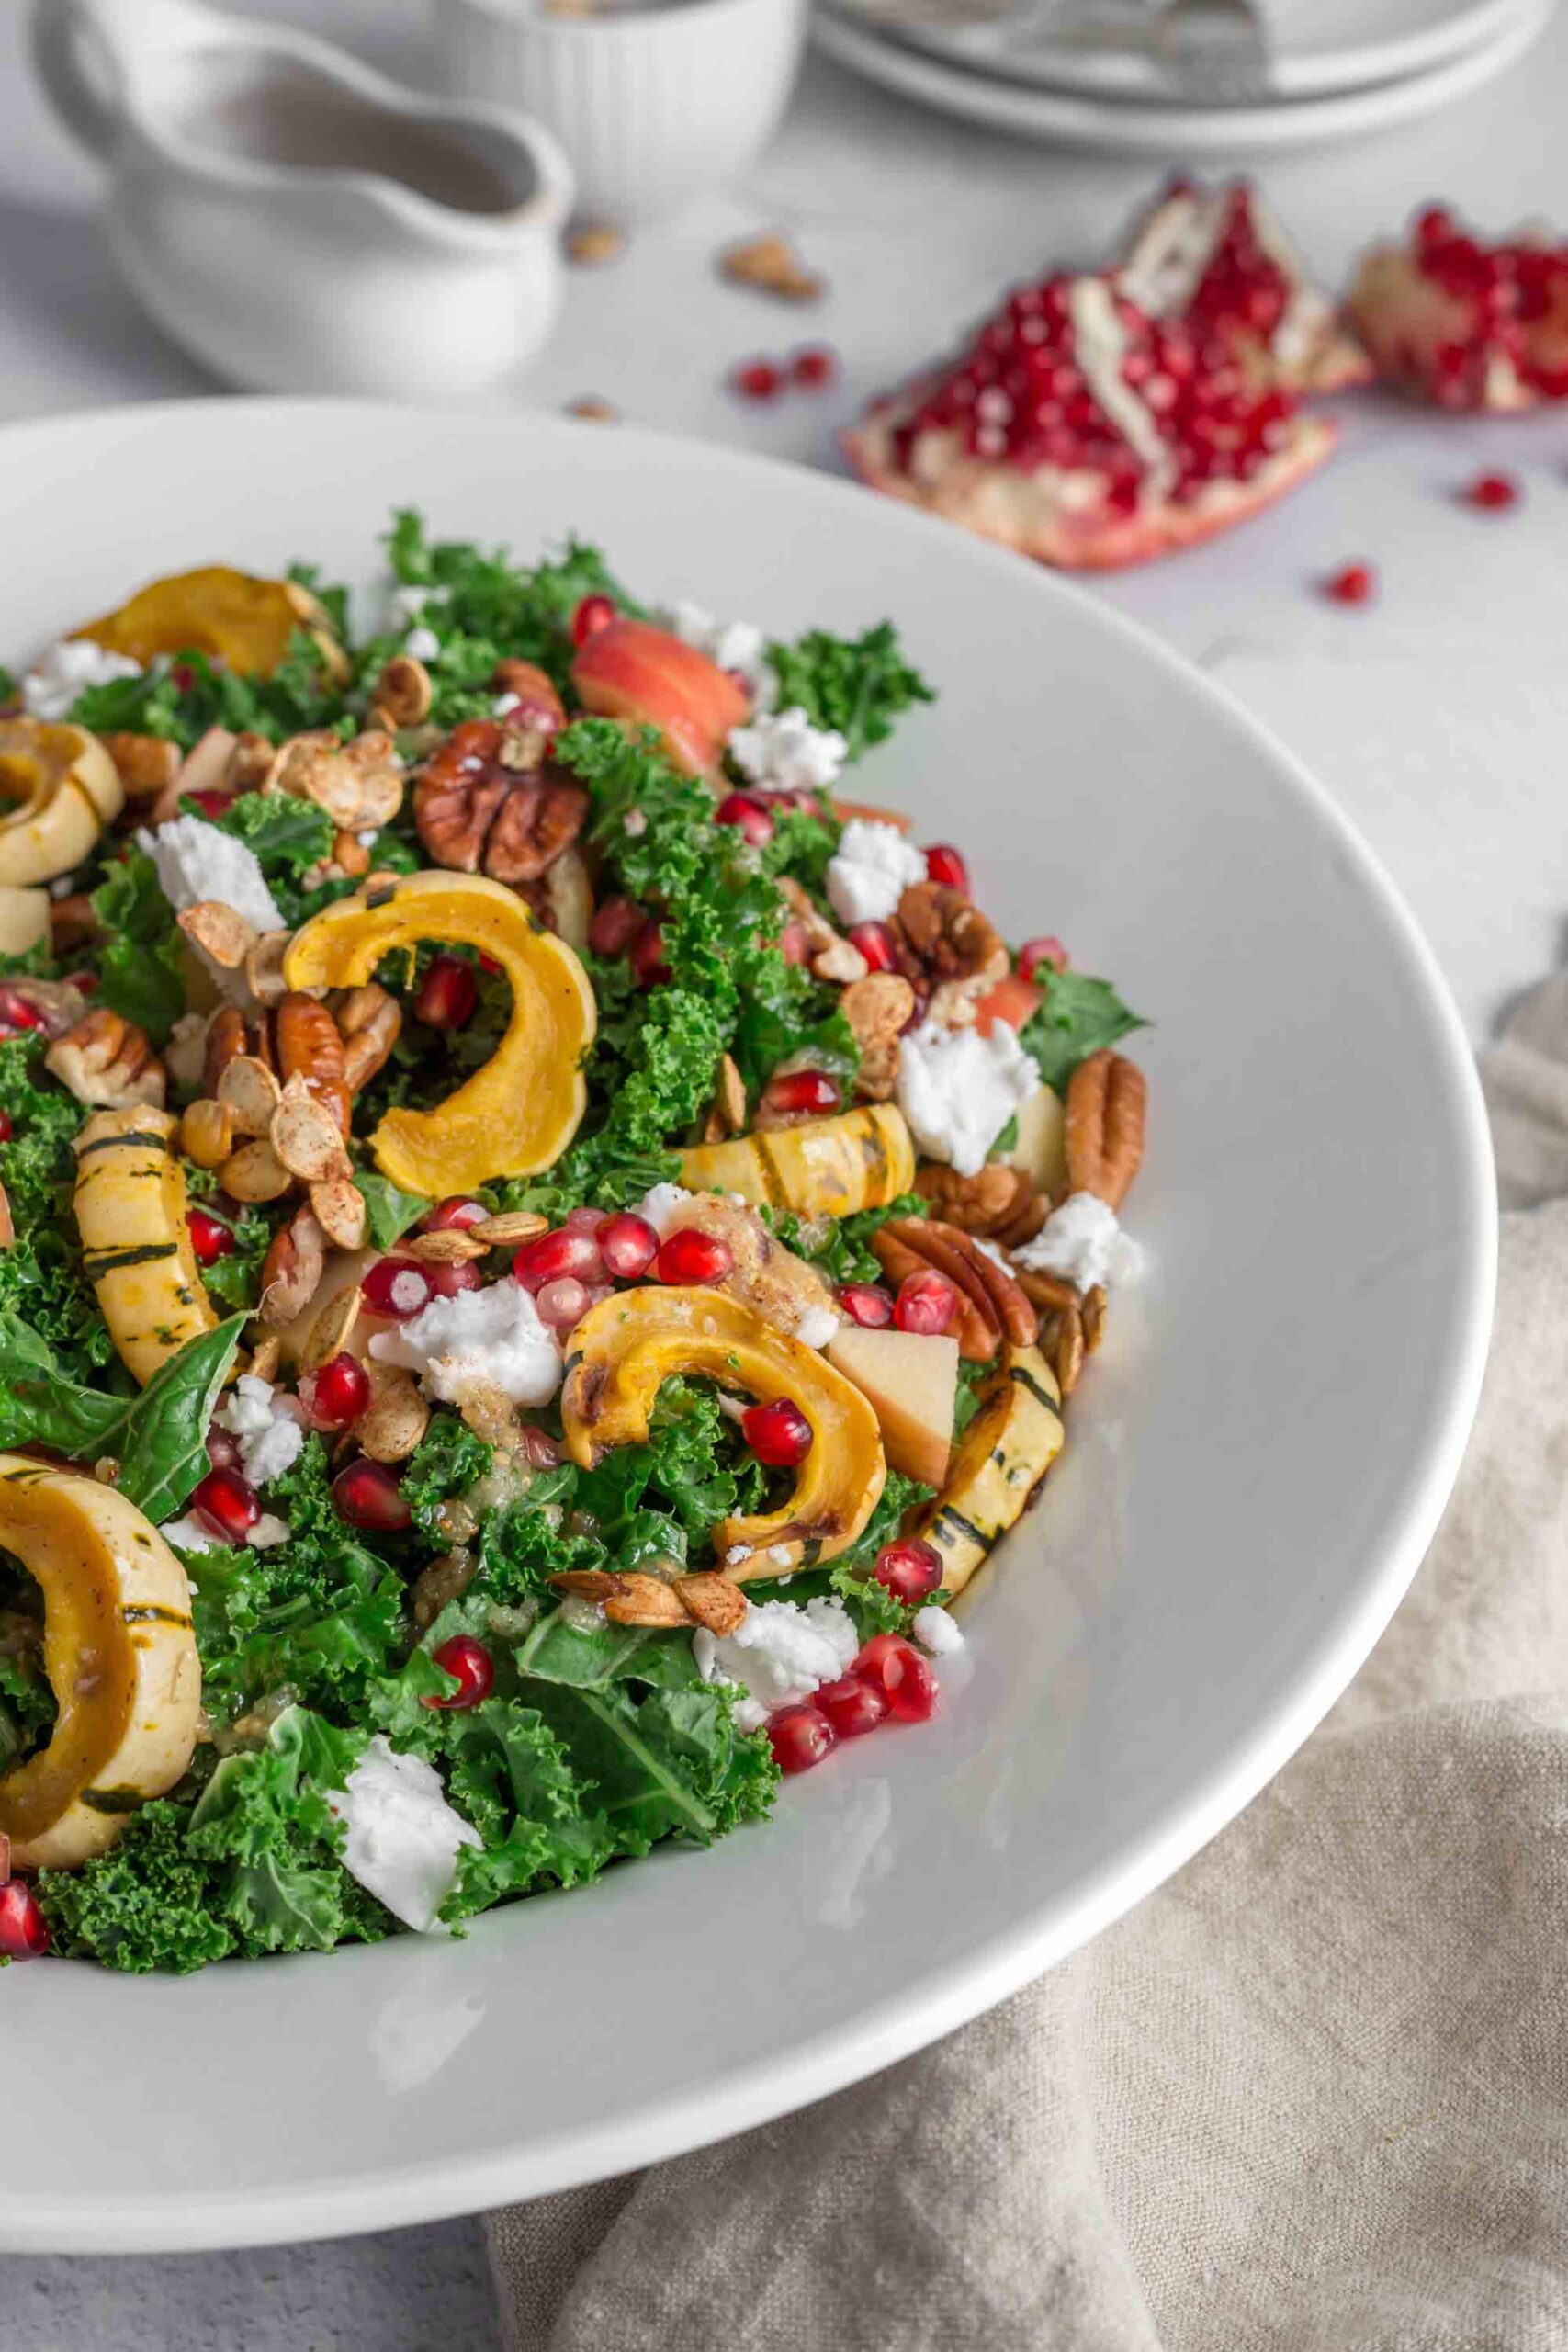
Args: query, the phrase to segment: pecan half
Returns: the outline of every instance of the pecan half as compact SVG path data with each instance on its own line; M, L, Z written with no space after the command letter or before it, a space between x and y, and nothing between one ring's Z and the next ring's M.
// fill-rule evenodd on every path
M923 980L931 989L930 1017L950 1027L972 1023L976 1002L1008 974L1010 960L1006 944L993 924L961 892L948 886L928 881L912 885L902 893L894 924L895 936L915 967L906 976Z
M1089 1056L1072 1075L1066 1096L1065 1137L1069 1190L1089 1192L1118 1210L1136 1173L1143 1156L1146 1112L1146 1082L1141 1070L1125 1057L1107 1048Z
M547 740L542 733L515 730L501 720L464 721L425 763L414 787L415 821L423 844L435 864L461 872L482 871L505 883L519 884L538 880L558 855L575 842L588 817L587 791L542 755ZM516 765L536 743L540 756L536 765Z
M915 995L909 981L895 972L884 972L858 978L846 988L839 1005L855 1035L861 1057L855 1089L858 1097L870 1101L889 1101L896 1089L899 1066L901 1035L915 1009Z
M1000 1326L990 1311L988 1299L981 1304L942 1267L936 1267L934 1259L884 1227L872 1237L871 1247L895 1288L912 1275L938 1270L953 1283L957 1314L952 1329L959 1343L961 1352L968 1361L986 1362L995 1355L1000 1341Z
M164 790L180 770L183 755L177 743L171 740L143 733L112 730L99 738L112 760L128 800L151 799Z
M1032 1197L1030 1181L1021 1171L999 1161L989 1161L972 1176L964 1176L944 1163L924 1162L916 1172L915 1186L942 1220L966 1232L987 1236L998 1235L1017 1217L1021 1207Z
M403 772L392 738L380 729L367 730L344 745L332 729L313 729L288 740L278 752L268 780L268 788L310 801L324 810L336 828L352 833L386 825L397 814L403 796Z
M491 681L498 697L509 698L510 706L504 714L514 726L547 733L554 732L566 724L566 711L558 691L549 674L534 663L509 657L498 662Z
M108 1007L96 1007L51 1045L44 1057L47 1068L64 1083L82 1104L118 1109L137 1104L163 1106L166 1084L164 1069L142 1031Z
M995 1336L987 1352L993 1353L1002 1333L1016 1346L1033 1345L1038 1330L1037 1314L1010 1271L991 1259L973 1236L938 1219L900 1219L889 1221L873 1243L886 1235L912 1250L958 1288Z
M351 1095L357 1093L385 1065L400 1032L402 1015L396 998L376 982L353 989L336 1001L333 1011L343 1042L343 1079Z
M310 1093L329 1107L345 1137L350 1126L349 1091L345 1080L345 1046L335 1018L323 1002L300 991L286 991L270 1015L276 1067L285 1084L293 1078L302 1079Z

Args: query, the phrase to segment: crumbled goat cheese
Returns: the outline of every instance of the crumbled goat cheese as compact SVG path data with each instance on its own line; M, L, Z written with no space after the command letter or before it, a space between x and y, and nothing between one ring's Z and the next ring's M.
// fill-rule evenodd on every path
M73 895L76 888L76 877L74 874L58 876L47 885L51 899L57 900Z
M910 1631L917 1642L931 1655L940 1656L960 1651L966 1645L963 1632L950 1614L942 1607L927 1605L916 1612L910 1623Z
M845 824L837 853L829 862L826 876L827 895L835 913L846 926L870 921L886 921L896 912L903 889L926 878L926 861L894 825L876 820L852 819Z
M998 1135L1042 1083L1038 1068L1010 1025L998 1020L985 1037L976 1028L946 1029L928 1021L902 1040L897 1085L897 1102L918 1146L930 1157L947 1162L962 1176L977 1174Z
M743 1543L738 1543L728 1548L725 1555L726 1565L731 1566L739 1565L752 1556L754 1548Z
M1038 1234L1014 1253L1014 1261L1031 1271L1055 1273L1082 1290L1133 1279L1141 1272L1145 1254L1121 1229L1115 1212L1103 1201L1087 1191L1071 1193L1049 1216Z
M408 656L425 663L436 661L441 653L441 641L434 632L423 625L410 630L404 639L404 651Z
M483 1846L479 1833L447 1804L438 1772L422 1758L395 1752L383 1734L373 1736L343 1790L328 1794L328 1806L347 1830L342 1858L347 1871L406 1926L419 1932L446 1932L436 1916L455 1880L458 1849Z
M629 838L637 839L647 832L648 816L639 807L634 806L626 810L623 821L624 831Z
M797 707L777 714L759 713L750 725L731 729L728 741L730 753L752 785L776 791L824 789L832 784L843 765L849 749L845 738L836 731L814 729L803 709Z
M195 1512L188 1512L179 1518L164 1523L158 1530L166 1542L186 1552L204 1552L215 1546L217 1539Z
M655 1185L643 1198L637 1210L662 1241L673 1228L677 1214L695 1197L690 1191L676 1184L667 1182Z
M151 831L142 827L136 835L137 845L152 858L163 893L176 913L205 900L220 900L262 933L285 929L284 919L273 899L255 854L244 843L198 817L181 816Z
M776 674L766 659L764 632L748 622L719 623L703 607L687 600L678 603L671 618L675 633L684 641L705 653L721 668L739 674L750 692L754 711L764 714L773 708L777 693Z
M256 1486L265 1487L292 1465L302 1450L305 1434L292 1399L283 1396L264 1378L249 1374L240 1375L227 1402L214 1414L215 1422L238 1439L244 1475Z
M409 584L400 584L392 590L389 599L389 628L392 631L402 631L418 623L426 605L444 604L449 600L450 591L448 587Z
M79 695L87 688L141 674L141 665L134 660L107 649L87 639L64 639L51 646L21 681L20 691L26 712L47 722L64 719Z
M802 1605L784 1600L748 1604L747 1615L734 1633L720 1639L700 1626L694 1635L694 1656L705 1680L719 1679L742 1687L748 1695L736 1706L736 1722L742 1730L756 1730L774 1710L806 1698L822 1684L846 1674L860 1646L853 1623L838 1599L818 1599Z
M494 1389L513 1401L531 1406L544 1405L558 1392L562 1377L562 1361L557 1336L540 1320L532 1295L510 1276L483 1288L433 1298L422 1311L396 1329L373 1336L368 1350L375 1360L415 1371L426 1393L446 1403L460 1403L464 1395L479 1387Z
M803 1314L796 1327L795 1336L802 1344L814 1349L825 1348L839 1331L840 1317L831 1306L812 1306Z
M290 1532L288 1523L277 1515L263 1512L248 1532L247 1541L252 1547L258 1549L270 1548L288 1540Z

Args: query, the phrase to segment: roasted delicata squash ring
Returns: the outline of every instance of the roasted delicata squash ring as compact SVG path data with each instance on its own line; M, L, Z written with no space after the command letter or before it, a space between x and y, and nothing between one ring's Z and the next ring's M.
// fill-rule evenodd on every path
M84 729L27 716L0 718L0 807L8 804L0 817L0 886L40 885L73 870L92 850L103 830L123 808L124 791L115 764L98 739Z
M427 941L472 944L500 965L513 989L511 1021L494 1055L475 1075L430 1113L397 1107L388 1113L369 1141L377 1164L400 1188L434 1197L471 1191L493 1179L532 1174L551 1165L570 1141L587 1107L583 1062L596 1029L596 1005L589 979L574 950L541 928L516 892L485 876L428 869L344 899L314 917L294 936L285 957L284 980L290 990L362 986L389 952Z
M17 1555L39 1585L45 1600L44 1666L60 1707L50 1744L0 1781L0 1833L9 1839L12 1863L24 1868L73 1869L110 1847L139 1805L169 1791L186 1770L196 1743L202 1680L185 1571L165 1541L129 1499L95 1479L10 1454L0 1454L0 1544Z
M726 1519L712 1531L716 1551L728 1576L740 1581L831 1560L858 1539L882 1494L886 1469L876 1416L865 1397L815 1351L782 1334L745 1303L710 1287L650 1286L615 1295L588 1311L570 1334L560 1412L570 1459L587 1468L615 1446L648 1443L653 1409L663 1380L680 1372L705 1374L748 1391L760 1401L791 1398L811 1424L813 1441L786 1504L772 1513Z
M901 1112L889 1102L785 1128L686 1149L682 1156L682 1181L689 1189L737 1193L754 1205L787 1209L806 1217L840 1216L886 1204L910 1190L915 1171L914 1147Z
M1007 1346L958 1447L942 1492L919 1511L913 1531L937 1550L942 1561L942 1586L954 1594L967 1583L1001 1534L1014 1524L1064 1443L1060 1390L1055 1374L1038 1348Z
M304 629L316 644L330 676L339 684L347 681L351 668L321 601L298 582L259 578L226 566L208 566L152 582L115 610L82 626L72 633L144 664L162 653L202 652L242 675L269 677L284 661L296 630Z
M142 1385L189 1340L216 1327L218 1320L203 1284L186 1221L186 1190L184 1170L172 1148L179 1120L148 1105L94 1113L76 1137L77 1171L73 1203L88 1276L94 1283L100 1309L123 1363Z

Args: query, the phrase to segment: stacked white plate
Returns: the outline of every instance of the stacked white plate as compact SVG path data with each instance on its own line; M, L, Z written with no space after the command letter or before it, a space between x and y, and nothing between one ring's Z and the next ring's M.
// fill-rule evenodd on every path
M1215 158L1337 140L1408 121L1471 94L1517 60L1547 27L1555 0L1254 0L1268 38L1267 95L1238 102L1196 101L1175 87L1135 45L1139 32L1158 15L1161 0L1105 0L1106 39L1096 41L1100 0L992 11L945 0L818 0L815 38L829 55L885 85L952 114L1058 143L1173 158Z

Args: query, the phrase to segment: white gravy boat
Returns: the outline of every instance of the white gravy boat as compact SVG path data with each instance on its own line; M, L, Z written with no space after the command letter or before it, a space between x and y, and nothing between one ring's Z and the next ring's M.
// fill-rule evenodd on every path
M569 167L551 135L505 108L476 101L426 100L307 33L243 22L188 0L35 0L30 27L34 60L55 108L110 174L107 232L126 278L166 332L227 379L254 389L434 397L489 385L532 356L555 323L563 292L559 234L572 195Z

